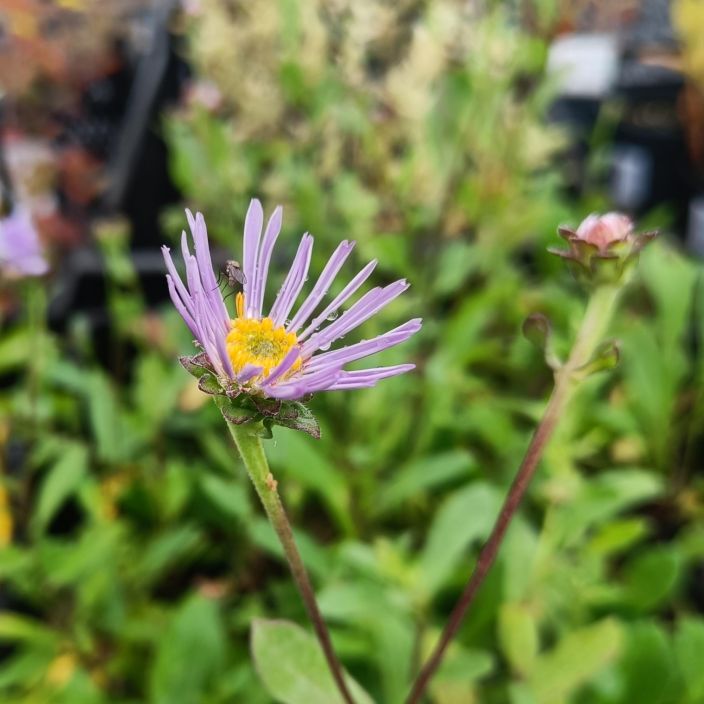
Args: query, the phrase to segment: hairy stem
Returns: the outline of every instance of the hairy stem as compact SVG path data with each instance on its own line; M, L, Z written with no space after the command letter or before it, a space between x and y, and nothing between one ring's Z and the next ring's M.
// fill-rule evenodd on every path
M535 431L488 539L481 550L475 567L466 586L452 612L437 644L418 676L407 699L407 704L417 704L423 696L432 677L440 666L448 646L457 632L495 560L508 528L520 505L539 464L539 460L573 393L579 379L575 372L589 362L609 323L617 298L618 290L610 286L602 286L594 291L588 305L568 360L556 373L554 387L542 418Z
M229 429L269 520L278 536L295 582L323 651L332 675L345 704L355 704L346 683L341 665L335 654L327 627L320 612L309 577L295 542L291 526L277 490L276 482L270 472L260 437L253 432L250 424L237 425L228 421Z

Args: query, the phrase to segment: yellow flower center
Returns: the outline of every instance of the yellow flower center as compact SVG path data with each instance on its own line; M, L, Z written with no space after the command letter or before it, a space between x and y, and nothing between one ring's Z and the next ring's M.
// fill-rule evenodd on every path
M231 321L231 329L226 338L226 348L235 373L239 373L246 365L250 364L255 366L262 367L262 375L266 376L283 360L286 355L297 343L297 337L295 333L286 331L283 327L275 327L271 318L253 319L239 317ZM297 370L301 365L301 360L297 359L288 372ZM241 317L243 306L241 301L237 300L237 312Z

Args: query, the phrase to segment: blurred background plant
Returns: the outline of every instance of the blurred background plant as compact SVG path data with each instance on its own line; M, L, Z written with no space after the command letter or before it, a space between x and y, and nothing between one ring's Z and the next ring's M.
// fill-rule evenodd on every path
M132 34L105 52L131 69L128 98L111 106L143 121L86 118L96 89L123 85L115 66L65 91L83 110L42 119L25 135L19 118L42 106L41 80L8 90L4 150L49 137L55 163L64 164L68 146L90 191L66 187L66 169L48 180L62 217L45 220L41 232L54 264L45 279L2 278L0 358L0 695L7 704L313 702L301 662L314 656L307 635L271 617L306 623L273 534L261 515L217 413L175 361L192 343L165 299L161 265L150 247L183 227L183 202L204 211L223 261L237 245L247 202L254 195L285 208L278 269L282 273L302 230L312 231L321 262L344 237L358 240L357 263L378 256L377 284L406 276L410 292L364 328L366 338L412 315L425 318L423 331L403 352L419 370L364 392L320 395L311 402L324 430L321 442L280 428L266 447L343 662L376 702L401 702L465 580L540 413L552 374L519 330L528 314L541 311L552 320L558 352L565 350L581 313L582 292L544 248L556 242L555 225L616 204L667 230L646 252L612 332L623 348L620 368L587 381L565 419L478 603L430 690L436 704L697 704L704 701L704 534L701 466L704 374L701 269L702 226L696 124L681 69L697 81L696 41L685 31L682 52L663 31L657 3L616 3L606 12L593 3L403 2L288 0L256 7L238 1L202 0L138 15L132 28L153 30L139 63ZM159 18L169 20L169 65L180 80L145 97L143 66L162 58ZM19 188L14 167L13 201L30 202L41 226L47 177ZM604 80L595 89L563 56L569 50ZM88 2L68 9L77 25L91 17ZM152 185L161 154L171 170ZM597 30L608 42L574 45Z

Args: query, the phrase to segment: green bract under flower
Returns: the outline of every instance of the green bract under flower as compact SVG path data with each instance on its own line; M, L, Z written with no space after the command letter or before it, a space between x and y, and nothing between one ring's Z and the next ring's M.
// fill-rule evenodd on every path
M206 354L202 353L191 357L185 356L180 358L181 365L193 376L198 379L198 385L201 391L214 396L215 402L225 419L235 424L254 423L261 422L262 436L271 437L271 427L276 424L305 432L318 440L320 436L320 428L312 412L300 401L288 401L255 396L244 393L237 385L223 385Z

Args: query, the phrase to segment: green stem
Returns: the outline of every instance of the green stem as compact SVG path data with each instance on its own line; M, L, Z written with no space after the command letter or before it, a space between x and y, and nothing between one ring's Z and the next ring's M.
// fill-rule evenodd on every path
M355 704L346 683L341 665L335 654L327 627L320 612L309 577L297 547L291 527L277 490L277 484L270 471L261 440L251 423L239 425L229 422L228 427L242 458L269 520L278 536L294 579L327 661L331 673L343 699L348 704Z
M601 286L594 291L590 299L581 325L568 360L556 373L554 387L543 416L536 429L489 537L481 551L476 565L462 594L456 604L433 652L417 677L407 700L407 704L417 704L423 696L432 677L440 666L446 650L459 628L495 560L508 528L520 505L541 458L544 450L577 386L580 377L576 372L590 361L608 326L618 297L618 289L612 286Z
M28 326L30 333L28 363L28 389L29 393L30 433L33 440L37 437L39 422L38 404L44 360L44 352L46 321L46 295L41 281L29 277L24 288L27 310Z

